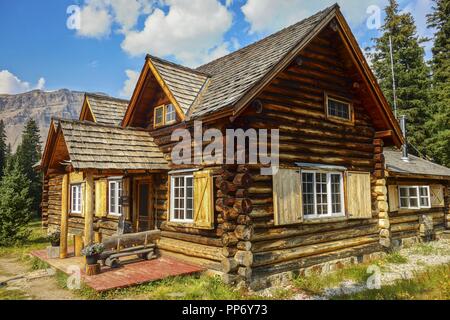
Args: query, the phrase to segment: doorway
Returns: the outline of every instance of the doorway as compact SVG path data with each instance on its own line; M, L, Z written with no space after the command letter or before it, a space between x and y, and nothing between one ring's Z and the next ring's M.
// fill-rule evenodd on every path
M154 205L154 201L153 182L151 178L137 179L135 183L136 189L135 187L137 197L135 197L136 201L134 208L135 212L135 230L138 232L153 230L155 226L154 215L154 210L153 209Z

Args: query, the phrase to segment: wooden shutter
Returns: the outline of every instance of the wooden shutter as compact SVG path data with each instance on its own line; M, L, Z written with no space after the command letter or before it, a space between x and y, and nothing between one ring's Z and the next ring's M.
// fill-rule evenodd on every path
M278 172L273 177L273 192L274 214L274 219L275 225L286 225L299 223L303 221L302 208L301 181L299 170L293 169L278 169Z
M349 218L352 219L365 219L372 218L371 199L371 192L370 173L366 172L347 172L347 203Z
M213 181L210 170L205 170L203 171L195 172L194 175L194 223L195 227L202 229L214 229L214 219L213 186Z
M388 188L388 194L389 210L390 212L394 212L399 210L399 203L398 186L396 185L389 185Z
M95 182L95 216L99 217L103 217L107 216L107 210L108 212L107 206L108 200L107 183L108 183L106 179L100 179L96 181Z
M444 193L443 186L441 185L432 185L431 184L430 189L431 207L443 207L444 205Z

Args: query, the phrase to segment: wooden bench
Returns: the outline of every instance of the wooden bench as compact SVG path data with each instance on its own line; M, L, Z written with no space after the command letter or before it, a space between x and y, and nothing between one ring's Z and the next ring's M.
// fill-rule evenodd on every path
M112 268L116 268L120 266L120 258L135 255L144 260L148 260L157 258L156 247L155 241L159 239L161 234L160 230L153 230L144 232L114 236L104 240L103 243L105 247L105 251L100 256L101 263Z

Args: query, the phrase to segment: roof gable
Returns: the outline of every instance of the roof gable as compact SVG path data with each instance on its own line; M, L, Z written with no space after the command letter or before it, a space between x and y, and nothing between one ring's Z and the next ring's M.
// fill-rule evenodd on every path
M90 94L85 94L85 96L79 119L81 121L90 121L95 122L100 124L113 125L119 125L123 118L129 103L129 101L127 100L120 99L107 96L89 93Z

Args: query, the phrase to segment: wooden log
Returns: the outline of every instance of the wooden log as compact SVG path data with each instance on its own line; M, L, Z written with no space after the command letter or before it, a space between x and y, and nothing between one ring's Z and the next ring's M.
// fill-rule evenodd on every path
M250 251L237 251L234 257L234 258L239 264L239 265L247 267L251 267L253 263L253 253Z
M233 184L239 187L239 188L243 188L245 189L249 187L251 185L252 181L251 175L247 172L245 173L238 173L233 180Z
M84 238L85 246L92 244L94 239L93 235L94 229L93 225L94 217L94 183L93 176L92 172L87 172L85 182L85 195L84 200L85 214L84 221L85 225L84 230Z
M242 214L249 214L252 210L253 209L252 205L252 201L248 198L236 198L235 201L233 208Z
M234 233L230 233L226 232L222 235L222 244L225 246L231 246L236 245L239 241L235 234Z
M250 279L252 275L252 268L248 267L239 267L237 273L240 276L246 279Z
M239 266L238 262L233 258L223 258L221 262L223 272L226 273L228 273L233 272L237 270Z
M231 222L226 222L222 224L222 229L226 232L230 232L231 230L231 232L235 230L237 225L235 224L237 223Z
M237 186L234 183L227 181L222 180L219 185L218 188L225 194L229 194L234 192L237 190Z
M74 253L75 257L80 257L82 256L81 252L83 248L83 241L81 233L80 235L74 235Z
M237 248L233 247L223 247L222 249L222 253L224 257L233 257L237 251Z
M101 270L101 267L99 263L97 263L93 265L86 265L86 274L87 276L91 276L95 275L100 274Z
M105 247L105 250L113 249L117 247L118 243L122 247L126 248L131 246L144 244L146 240L149 244L155 240L159 239L161 235L161 230L151 230L153 231L148 231L137 233L129 234L125 234L117 236L114 236L104 240L103 243Z
M232 208L226 208L222 213L224 220L229 221L231 221L236 220L239 215L239 213L236 209Z
M232 207L235 203L235 199L234 197L230 197L226 196L228 197L218 198L216 201L216 208L219 207L219 208Z
M166 237L170 238L175 239L192 242L194 243L207 245L217 247L222 247L222 242L220 238L217 238L200 235L195 235L177 232L167 231L162 231L161 234L162 237Z
M248 241L239 241L236 246L237 248L238 249L242 251L250 251L252 248L252 242Z
M239 215L237 218L237 223L241 225L245 225L249 226L252 222L252 219L247 215Z
M223 259L222 248L214 247L206 245L201 244L197 244L185 241L172 239L168 238L161 238L158 243L158 249L176 253L180 253L185 256L206 259L219 262Z
M238 198L247 198L248 196L248 189L237 189L236 194L235 192L235 197Z
M244 240L246 241L251 240L254 231L252 226L238 225L234 231L235 236L240 240Z

